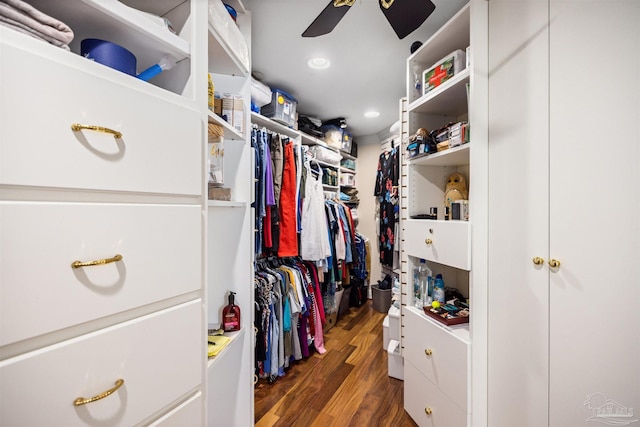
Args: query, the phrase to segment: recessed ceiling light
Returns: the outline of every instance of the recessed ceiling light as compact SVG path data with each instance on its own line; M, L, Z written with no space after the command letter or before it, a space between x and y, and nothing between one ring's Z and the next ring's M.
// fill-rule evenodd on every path
M364 116L368 118L374 118L379 116L381 114L377 111L368 111L364 113Z
M327 59L323 57L315 57L308 60L308 66L313 69L325 69L329 67L331 62Z

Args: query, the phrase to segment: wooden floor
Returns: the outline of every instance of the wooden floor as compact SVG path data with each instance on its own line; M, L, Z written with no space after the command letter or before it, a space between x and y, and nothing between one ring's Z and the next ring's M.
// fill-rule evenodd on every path
M325 334L325 347L327 351L324 355L315 354L309 358L295 363L286 371L286 375L271 385L262 379L255 387L255 422L257 427L284 426L417 426L403 409L403 382L388 376L387 355L382 348L382 324L385 314L374 311L370 302L359 308L352 308L340 318L335 326Z

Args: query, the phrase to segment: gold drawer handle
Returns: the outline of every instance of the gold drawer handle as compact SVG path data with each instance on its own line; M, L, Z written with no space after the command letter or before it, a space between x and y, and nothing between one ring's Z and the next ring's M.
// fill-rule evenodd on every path
M425 238L425 244L430 245L433 243L432 239L427 238L426 240Z
M550 259L548 262L550 267L553 268L559 268L561 263L557 260L555 259Z
M540 257L534 257L533 260L532 259L534 265L543 265L544 263L544 259Z
M425 413L428 415L431 415L433 411L432 410L430 407L426 407L425 409Z
M114 138L119 139L123 136L121 132L110 129L105 127L90 125L85 125L74 123L70 126L73 131L80 131L84 129L100 132L112 134Z
M115 383L115 387L112 388L100 394L90 398L81 398L83 397L78 398L73 402L74 406L79 406L94 402L102 399L112 394L120 388L124 383L124 379L118 379Z
M425 355L427 356L431 356L433 353L434 352L430 349L425 349Z
M96 260L88 262L74 261L70 266L75 269L83 267L91 266L102 265L119 261L123 260L123 256L117 253L114 257L105 259Z
M254 385L256 385L257 384L259 380L258 375L254 374Z

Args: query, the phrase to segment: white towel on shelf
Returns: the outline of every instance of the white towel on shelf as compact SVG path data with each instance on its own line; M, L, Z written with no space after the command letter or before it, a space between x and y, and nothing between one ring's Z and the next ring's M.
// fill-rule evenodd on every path
M48 42L56 46L69 50L68 44L73 40L74 34L70 27L62 22L40 11L22 0L0 0L0 24Z

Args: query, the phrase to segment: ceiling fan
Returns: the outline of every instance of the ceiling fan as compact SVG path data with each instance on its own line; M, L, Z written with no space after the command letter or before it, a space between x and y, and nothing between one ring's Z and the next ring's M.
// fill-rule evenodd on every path
M429 0L379 0L380 8L400 40L415 30L428 18L435 9L435 5ZM315 37L327 34L332 31L349 10L356 0L332 0L303 33L301 37Z

